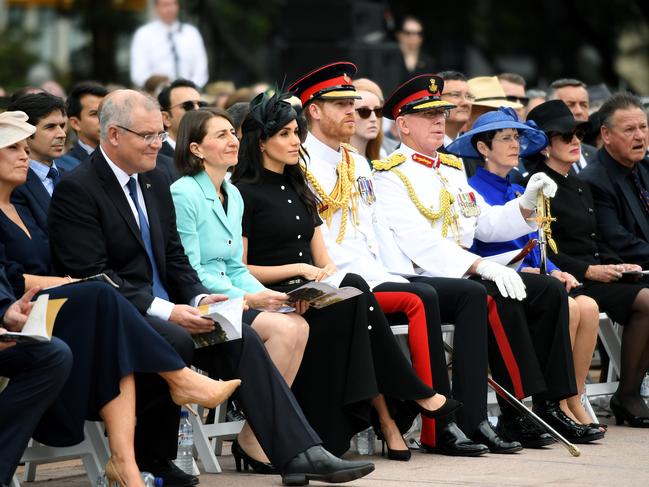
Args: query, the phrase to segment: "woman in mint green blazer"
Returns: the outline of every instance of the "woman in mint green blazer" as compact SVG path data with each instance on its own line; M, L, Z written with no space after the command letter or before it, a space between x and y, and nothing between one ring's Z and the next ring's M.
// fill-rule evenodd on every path
M176 213L178 231L190 263L203 283L211 292L225 294L231 297L244 297L249 308L244 314L244 321L250 324L261 337L274 363L288 384L292 384L301 363L308 337L308 325L299 313L307 309L300 303L296 313L263 312L275 310L284 305L288 295L267 289L249 273L242 261L243 247L241 226L243 202L239 191L225 180L227 170L237 163L239 144L231 120L225 111L214 109L203 109L185 113L179 128L176 153L176 163L182 177L171 186ZM267 473L268 460L252 432L246 425L233 449L243 450L252 466L261 472Z

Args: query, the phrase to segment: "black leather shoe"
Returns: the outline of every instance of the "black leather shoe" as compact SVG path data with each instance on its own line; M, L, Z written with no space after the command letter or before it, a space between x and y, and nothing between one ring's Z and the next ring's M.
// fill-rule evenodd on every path
M506 441L497 435L488 420L484 420L479 425L473 437L473 441L486 445L491 453L502 454L514 453L522 450L523 448L520 442L516 441Z
M586 425L578 424L563 412L557 402L546 401L545 403L533 406L534 412L538 415L564 437L573 443L588 443L604 438L604 433L598 429Z
M442 406L435 410L430 410L423 408L420 404L415 401L412 401L412 404L418 413L422 414L421 415L431 419L440 418L450 415L463 406L463 403L447 396L445 403Z
M496 430L497 434L502 438L508 441L519 441L524 448L539 448L553 444L555 440L528 417L520 415L513 416L507 415L500 415Z
M296 486L307 485L310 479L328 483L342 483L360 478L372 472L375 468L374 464L369 462L351 461L343 460L333 455L318 444L298 454L284 466L282 473L282 485Z
M427 453L437 453L452 456L478 456L489 452L489 448L486 445L474 442L468 438L455 422L450 422L444 426L437 438L437 445L433 447L424 443L420 444Z
M278 469L271 463L265 463L251 457L245 452L236 439L232 442L231 452L235 461L235 467L237 472L247 472L249 467L255 473L265 475L276 475L280 473Z
M610 400L610 407L614 414L616 422L616 425L623 425L626 420L630 427L641 428L649 428L649 417L637 416L633 414L626 408L623 405L617 396L613 395Z
M138 466L141 471L149 472L155 476L163 478L165 487L190 487L199 483L198 477L186 473L175 465L171 460L155 459L138 460Z

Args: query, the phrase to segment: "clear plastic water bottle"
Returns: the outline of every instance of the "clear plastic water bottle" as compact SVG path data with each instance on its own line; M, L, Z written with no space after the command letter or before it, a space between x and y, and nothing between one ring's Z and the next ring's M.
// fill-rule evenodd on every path
M141 477L146 487L155 487L155 478L151 473L147 472L141 472Z
M640 394L642 397L649 398L649 373L646 373L640 387Z
M96 487L109 487L108 484L107 478L106 478L105 474L102 473L97 479L96 483Z
M192 476L193 468L193 429L188 416L188 411L182 409L178 437L178 445L177 456L174 462L176 466L188 474Z
M359 455L372 455L374 452L376 437L373 428L370 427L356 435L356 445L357 451Z

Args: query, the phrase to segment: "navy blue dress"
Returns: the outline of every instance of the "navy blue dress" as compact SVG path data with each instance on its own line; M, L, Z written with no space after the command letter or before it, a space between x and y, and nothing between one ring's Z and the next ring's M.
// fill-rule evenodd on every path
M185 365L173 348L149 325L129 302L107 284L95 282L82 282L42 291L52 298L66 298L67 300L58 313L52 334L67 343L73 353L74 361L71 373L58 398L45 413L33 435L37 441L54 446L70 446L83 441L84 420L100 420L99 410L119 394L119 384L122 378L132 373L155 373L182 369ZM31 238L0 210L0 265L4 265L17 297L24 293L24 280L22 274L50 275L50 261L47 237L35 222L27 208L16 206L18 213L31 234Z

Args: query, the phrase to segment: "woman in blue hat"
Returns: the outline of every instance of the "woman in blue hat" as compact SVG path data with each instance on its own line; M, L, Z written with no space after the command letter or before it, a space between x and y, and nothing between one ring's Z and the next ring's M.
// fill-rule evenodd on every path
M485 114L478 118L472 128L448 147L449 152L462 157L481 158L484 163L468 181L471 186L481 194L489 205L502 205L524 193L524 188L509 181L508 173L518 164L519 158L538 153L548 145L548 137L532 123L521 123L513 109L502 107L498 110ZM599 310L595 301L587 296L581 295L569 298L570 322L570 331L578 390L582 391L596 342L599 319ZM568 437L582 441L591 441L602 437L601 431L587 425L593 421L584 409L578 394L560 402L561 413L554 420L553 425ZM482 256L488 256L522 248L537 235L532 233L507 242L485 242L475 239L471 251ZM577 279L569 273L562 271L548 259L546 272L564 283L569 293L578 285ZM538 273L541 266L540 250L536 247L524 258L519 271Z

